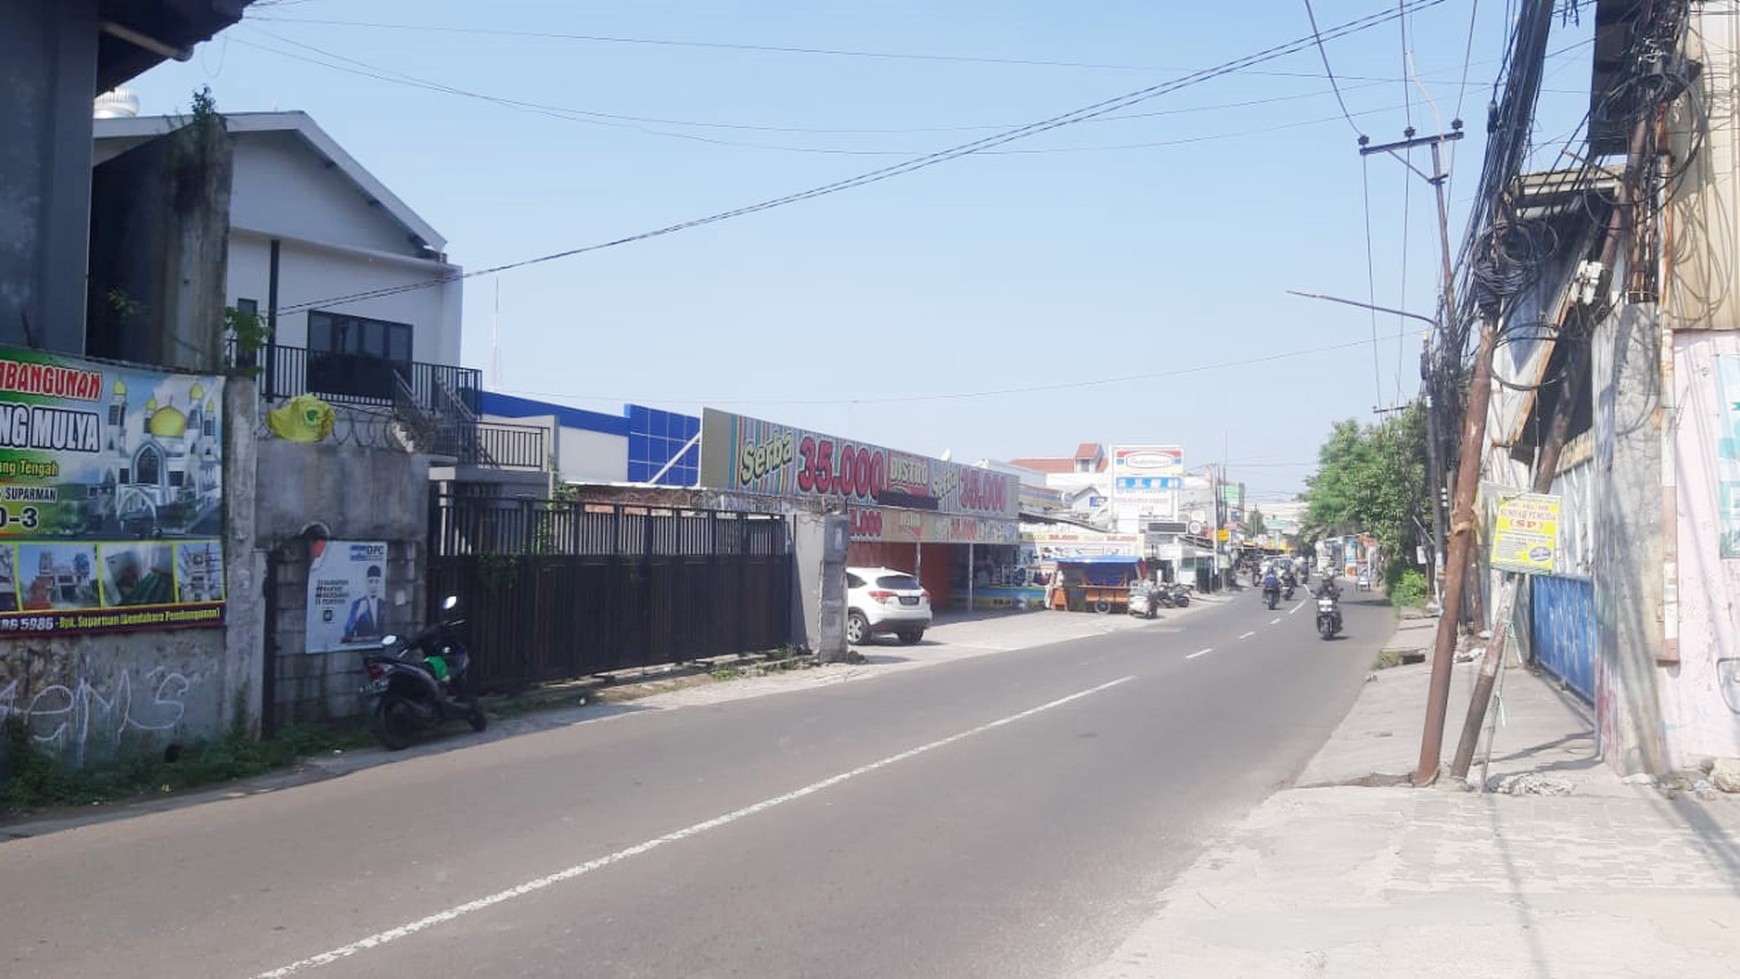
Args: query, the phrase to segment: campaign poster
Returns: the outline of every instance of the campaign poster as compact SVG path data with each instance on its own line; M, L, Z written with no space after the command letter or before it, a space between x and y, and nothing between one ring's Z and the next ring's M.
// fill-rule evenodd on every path
M365 645L377 645L386 633L385 620L388 604L386 595L387 545L384 541L312 541L307 590L306 651L311 653L333 651Z
M1561 500L1559 496L1547 494L1520 494L1499 500L1492 533L1490 563L1494 568L1526 574L1551 574L1555 572L1559 539L1558 534Z
M178 581L177 549L205 549L221 577L223 377L166 372L35 351L0 347L0 634L64 634L222 625L224 606L221 581L193 589Z

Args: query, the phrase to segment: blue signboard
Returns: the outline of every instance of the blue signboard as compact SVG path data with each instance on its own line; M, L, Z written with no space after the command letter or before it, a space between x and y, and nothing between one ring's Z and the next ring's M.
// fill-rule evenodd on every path
M1182 477L1116 477L1116 486L1117 490L1175 490L1182 488Z

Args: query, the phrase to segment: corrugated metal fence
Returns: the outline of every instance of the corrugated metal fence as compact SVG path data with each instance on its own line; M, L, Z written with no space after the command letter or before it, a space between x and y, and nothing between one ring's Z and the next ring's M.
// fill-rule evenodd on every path
M1534 576L1530 582L1530 636L1532 653L1538 662L1591 704L1595 696L1595 667L1598 639L1595 623L1593 582L1589 579L1558 576Z
M432 502L428 583L431 608L449 593L461 598L480 684L492 689L726 654L778 648L791 642L792 547L784 518L751 513L441 495Z

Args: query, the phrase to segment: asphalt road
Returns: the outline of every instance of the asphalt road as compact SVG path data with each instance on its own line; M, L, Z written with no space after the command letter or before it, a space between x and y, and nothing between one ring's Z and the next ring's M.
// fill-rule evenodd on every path
M636 712L369 769L342 778L0 844L0 975L31 976L937 976L1061 977L1100 961L1153 910L1160 889L1219 829L1292 779L1344 715L1393 623L1389 609L1347 591L1345 637L1319 641L1308 602L1271 612L1248 590L1224 605L1094 638L949 662L856 682L714 705ZM922 658L924 647L885 650Z

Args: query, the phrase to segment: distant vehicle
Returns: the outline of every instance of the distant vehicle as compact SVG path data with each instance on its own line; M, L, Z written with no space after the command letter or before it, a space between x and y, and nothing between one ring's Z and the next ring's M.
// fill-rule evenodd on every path
M1144 580L1130 583L1127 608L1129 614L1148 619L1157 618L1159 606L1164 602L1170 605L1170 592L1165 592L1164 599L1162 593L1166 586L1158 585Z
M1370 572L1363 570L1358 575L1356 581L1357 590L1362 591L1369 591L1371 588Z
M929 594L911 574L891 568L847 568L847 641L854 645L862 644L881 634L894 634L905 645L916 645L933 620Z

